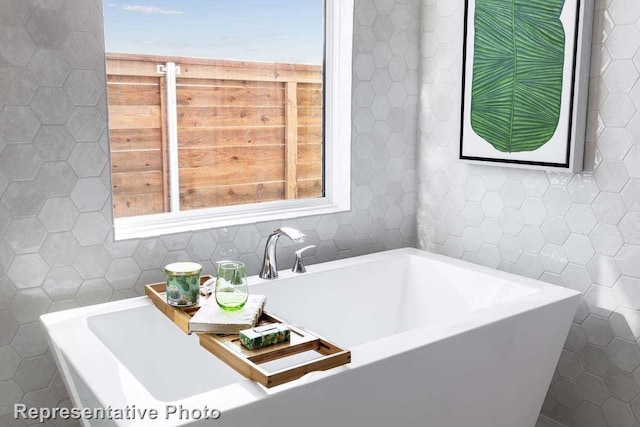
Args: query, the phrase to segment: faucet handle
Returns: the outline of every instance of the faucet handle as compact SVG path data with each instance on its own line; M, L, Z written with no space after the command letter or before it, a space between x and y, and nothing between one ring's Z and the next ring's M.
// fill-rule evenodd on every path
M311 245L300 249L295 252L296 257L293 268L292 267L292 272L297 273L302 273L306 272L306 268L303 262L302 255L304 252L308 250L316 247L315 245Z

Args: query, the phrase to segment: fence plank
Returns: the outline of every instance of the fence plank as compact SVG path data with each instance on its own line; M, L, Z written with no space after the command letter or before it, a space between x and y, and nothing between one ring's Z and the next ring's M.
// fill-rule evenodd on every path
M152 128L161 128L160 110L159 106L129 105L125 106L119 105L114 105L109 108L109 125L110 129L129 129Z
M113 194L114 212L114 216L118 218L141 215L160 213L163 211L162 192L154 192L156 193L138 194Z
M112 184L114 191L118 194L141 194L162 192L162 187L163 183L162 176L162 171L139 171L135 172L112 173Z
M307 88L304 89L301 87L298 88L298 105L302 107L321 107L323 98L322 85L306 85Z
M160 149L161 143L161 129L146 129L110 129L110 144L112 152L131 150L140 151L138 150Z
M209 86L178 86L177 93L177 102L179 106L204 107L282 107L284 100L284 92L283 88L239 87Z
M197 63L201 61L190 58L165 58L181 66L181 78L237 80L275 82L287 82L322 83L323 76L321 67L300 66L291 64L255 63L247 62L214 60L207 62ZM168 61L160 62L140 56L140 60L126 60L112 59L107 61L107 74L112 75L141 76L158 77L157 66Z
M323 139L322 126L298 126L298 139L300 144L315 143L322 143Z
M298 144L298 155L297 159L298 167L297 180L305 179L313 179L322 178L322 168L323 164L322 159L322 144Z
M183 86L187 87L194 86L209 86L232 87L241 88L243 87L248 88L283 89L283 82L258 81L238 80L218 79L186 78L178 76L177 81L177 86L179 87Z
M279 64L259 63L254 67L248 67L236 66L227 64L214 67L207 65L181 63L181 73L184 77L189 78L221 79L259 81L294 82L321 83L323 78L321 71L296 69L291 66Z
M157 81L153 84L142 84L112 83L108 84L108 102L110 106L121 105L160 105L160 88Z
M255 184L220 186L214 187L193 189L188 191L181 192L181 209L188 210L202 208L243 204L279 200L284 199L284 181L278 182L267 182Z
M299 199L305 198L320 197L323 195L322 183L322 179L311 179L307 180L298 180L297 197Z
M236 126L240 125L249 126L280 125L284 125L284 108L272 108L234 107L230 108L220 107L203 108L197 107L178 107L178 126L182 128L187 127L206 127L229 126Z
M274 127L235 127L199 128L187 128L179 130L179 148L193 148L239 146L274 145L284 145L284 126Z
M299 125L304 126L322 126L323 112L321 107L298 107L298 121Z
M297 172L297 163L298 153L297 149L298 141L298 115L297 92L297 83L293 82L286 83L285 126L285 181L286 185L285 190L285 199L294 199L296 196Z
M114 173L123 172L150 171L155 170L159 171L162 170L162 159L160 150L152 150L150 151L112 152L111 161L112 159L112 170Z

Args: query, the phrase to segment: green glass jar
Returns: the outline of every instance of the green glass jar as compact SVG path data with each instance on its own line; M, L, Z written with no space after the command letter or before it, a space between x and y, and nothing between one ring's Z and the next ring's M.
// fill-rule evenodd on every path
M167 276L166 283L167 304L174 306L185 307L197 304L199 300L200 274L203 268L200 264L189 262L177 262L165 266L165 272Z
M240 310L245 304L248 298L248 286L244 263L236 261L221 261L217 263L217 275L215 289L215 298L218 305L223 309L229 311Z

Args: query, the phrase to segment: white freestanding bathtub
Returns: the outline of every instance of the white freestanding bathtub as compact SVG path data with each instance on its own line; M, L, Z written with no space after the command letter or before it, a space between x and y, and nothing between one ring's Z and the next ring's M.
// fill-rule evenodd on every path
M221 426L345 427L406 426L449 427L534 427L578 302L578 292L414 249L402 249L310 266L306 274L281 273L281 278L270 282L250 277L251 292L268 295L267 309L352 351L352 363L324 372L316 372L271 390L244 378L201 348L195 336L187 336L159 312L146 296L41 316L57 361L76 407L157 409L158 419L120 420L84 420L85 425L152 426L202 425ZM205 407L218 409L222 415L217 419L195 419ZM176 408L184 410L180 413L170 414Z

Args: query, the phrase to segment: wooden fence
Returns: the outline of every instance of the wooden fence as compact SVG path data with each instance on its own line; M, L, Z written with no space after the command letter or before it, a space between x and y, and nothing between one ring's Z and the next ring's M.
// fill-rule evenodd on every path
M322 67L296 64L278 64L120 54L107 54L107 65L110 139L111 143L114 214L119 217L165 212L169 211L167 132L166 78L158 72L157 66L172 61L181 67L176 86L177 100L180 198L180 210L299 198L318 197L322 195L322 122L323 118Z

